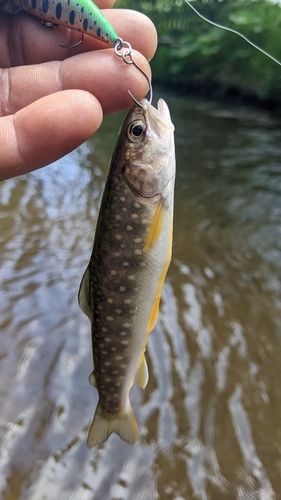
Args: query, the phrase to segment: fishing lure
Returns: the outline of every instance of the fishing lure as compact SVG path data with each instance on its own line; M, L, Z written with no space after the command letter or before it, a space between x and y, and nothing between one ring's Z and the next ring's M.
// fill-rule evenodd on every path
M14 13L20 10L25 11L32 15L41 19L44 24L51 27L62 26L78 31L84 34L98 38L113 46L118 42L119 38L115 31L96 4L89 0L2 0L0 3L0 10L10 13Z

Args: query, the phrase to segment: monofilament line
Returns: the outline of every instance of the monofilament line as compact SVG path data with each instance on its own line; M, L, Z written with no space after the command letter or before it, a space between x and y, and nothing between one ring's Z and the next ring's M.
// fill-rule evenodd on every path
M187 0L185 0L185 1L192 10L202 19L208 23L216 27L233 33L241 37L242 38L249 44L269 58L273 61L280 66L281 66L281 62L277 59L258 46L242 34L234 29L221 25L212 21L208 19L204 16Z

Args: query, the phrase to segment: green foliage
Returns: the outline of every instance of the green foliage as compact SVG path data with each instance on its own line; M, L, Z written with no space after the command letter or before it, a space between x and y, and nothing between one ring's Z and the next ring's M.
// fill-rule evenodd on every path
M182 0L118 0L116 6L121 7L135 9L148 15L157 27L159 38L159 47L156 55L152 63L153 74L155 79L173 84L189 85L209 81L217 82L226 88L236 86L247 92L255 93L259 98L273 98L281 100L281 67L252 47L247 42L237 35L213 26L203 20ZM279 60L281 60L281 44L279 43L281 31L281 4L275 3L269 0L198 0L191 3L203 16L210 20L238 31Z

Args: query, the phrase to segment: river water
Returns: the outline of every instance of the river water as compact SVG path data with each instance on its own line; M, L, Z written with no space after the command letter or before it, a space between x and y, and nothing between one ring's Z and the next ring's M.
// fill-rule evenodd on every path
M88 450L86 443L87 432L97 401L97 392L87 381L92 365L89 321L80 310L77 301L79 283L90 255L97 215L110 155L121 119L120 115L107 118L99 132L82 147L53 165L25 177L9 180L0 184L0 280L0 491L2 500L232 500L281 500L281 119L266 111L163 94L168 102L176 129L177 170L173 258L165 285L157 324L149 339L147 353L150 380L145 390L135 386L130 393L140 432L139 442L131 446L113 434L104 445Z

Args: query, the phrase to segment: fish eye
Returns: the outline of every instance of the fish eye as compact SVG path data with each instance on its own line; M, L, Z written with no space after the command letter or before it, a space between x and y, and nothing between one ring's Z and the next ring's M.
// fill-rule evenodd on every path
M137 137L141 135L143 130L142 126L140 125L135 125L131 130L131 131L135 137Z
M143 139L144 133L145 135L146 126L144 122L140 120L134 120L129 126L127 130L127 134L129 139L134 142L139 142Z

